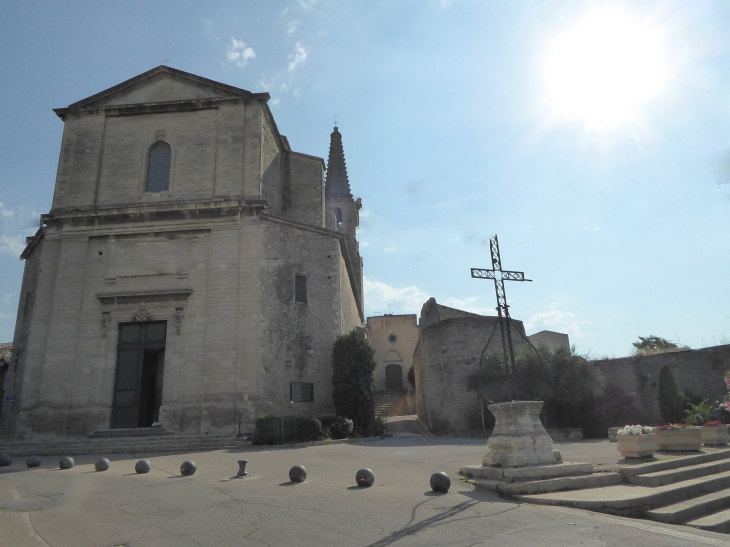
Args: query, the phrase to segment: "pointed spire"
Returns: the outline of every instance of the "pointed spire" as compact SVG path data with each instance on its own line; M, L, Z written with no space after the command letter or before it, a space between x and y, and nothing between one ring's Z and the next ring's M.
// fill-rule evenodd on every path
M326 197L352 197L347 172L342 141L342 137L336 124L330 138L331 140L327 168L325 186Z

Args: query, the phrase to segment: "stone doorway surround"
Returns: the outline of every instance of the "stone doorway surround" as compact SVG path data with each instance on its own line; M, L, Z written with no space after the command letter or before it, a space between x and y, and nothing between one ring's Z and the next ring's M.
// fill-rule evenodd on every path
M126 323L160 321L167 321L167 330L165 350L165 378L159 415L159 424L163 429L176 430L176 424L174 407L179 397L179 367L183 360L183 352L184 320L189 298L193 291L189 288L179 288L132 292L104 292L96 295L101 309L100 333L102 353L105 357L100 382L104 385L100 391L107 400L98 401L100 406L107 409L102 423L90 424L90 433L110 430L111 424L116 367L119 324Z

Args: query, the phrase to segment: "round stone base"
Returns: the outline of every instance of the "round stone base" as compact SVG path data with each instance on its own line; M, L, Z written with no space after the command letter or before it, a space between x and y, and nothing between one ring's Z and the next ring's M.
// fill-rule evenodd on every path
M497 419L492 435L487 442L488 452L481 461L484 466L505 467L520 467L560 463L562 459L559 451L552 448L553 442L540 421L539 414L543 405L543 401L518 401L514 402L493 404L487 407Z

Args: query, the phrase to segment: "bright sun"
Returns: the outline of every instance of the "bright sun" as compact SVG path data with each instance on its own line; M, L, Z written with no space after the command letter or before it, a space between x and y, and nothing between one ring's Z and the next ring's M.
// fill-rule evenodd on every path
M660 93L668 81L668 63L662 33L646 19L637 18L620 7L593 9L552 41L548 46L544 64L547 99L557 120L582 121L588 128L602 130L610 129L638 120L643 107Z

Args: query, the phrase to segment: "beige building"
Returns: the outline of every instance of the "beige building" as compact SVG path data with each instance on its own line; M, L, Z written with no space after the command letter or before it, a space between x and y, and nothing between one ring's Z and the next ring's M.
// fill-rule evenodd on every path
M233 433L241 415L245 428L260 413L290 412L290 399L298 412L312 414L332 412L331 349L335 336L363 326L362 265L355 236L360 204L350 193L339 130L333 129L326 185L323 159L292 151L285 136L280 134L268 106L269 94L251 92L162 66L55 112L65 123L52 208L22 254L25 268L13 346L13 364L5 375L4 394L16 396L17 403L3 408L3 423L16 438L36 439L84 436L111 428L138 428L159 424L166 432L192 434Z
M367 327L371 345L375 351L376 367L374 373L374 398L376 409L389 415L397 415L416 414L415 396L415 388L407 381L407 373L412 363L414 350L418 341L419 332L416 314L397 315L386 314L381 316L374 316L367 318Z

